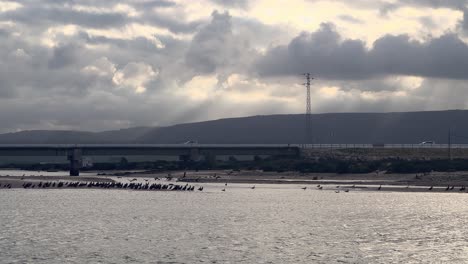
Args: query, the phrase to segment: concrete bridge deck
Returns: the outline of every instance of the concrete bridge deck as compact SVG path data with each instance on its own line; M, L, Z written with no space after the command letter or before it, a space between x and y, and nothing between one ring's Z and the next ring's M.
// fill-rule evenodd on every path
M254 156L298 156L302 154L306 156L337 156L368 158L372 159L386 157L406 157L410 158L419 157L428 158L433 157L447 157L448 148L451 149L451 156L455 158L468 156L468 144L432 144L428 145L414 144L301 144L0 144L0 156L35 156L39 157L46 156L67 157L70 163L70 175L78 175L82 164L82 157L92 156L174 156L181 160L190 160L197 161L201 159L216 160L216 156L239 156L243 155Z
M245 155L288 156L300 156L300 149L298 146L284 145L272 145L252 144L244 145L238 144L234 145L218 144L28 144L0 145L0 156L66 156L70 162L70 175L78 177L82 162L82 156L126 155L124 156L139 155L153 155L178 156L182 160L190 160L197 161L202 158L207 159L214 159L218 156L223 155Z

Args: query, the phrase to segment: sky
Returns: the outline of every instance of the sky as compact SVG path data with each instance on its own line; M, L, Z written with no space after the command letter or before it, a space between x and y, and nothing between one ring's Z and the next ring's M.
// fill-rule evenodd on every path
M180 123L232 117L277 114L297 114L305 112L304 72L310 72L314 78L312 88L312 113L418 111L468 108L468 0L227 0L110 0L102 1L80 0L0 0L0 133L34 129L99 131L141 126L165 126Z

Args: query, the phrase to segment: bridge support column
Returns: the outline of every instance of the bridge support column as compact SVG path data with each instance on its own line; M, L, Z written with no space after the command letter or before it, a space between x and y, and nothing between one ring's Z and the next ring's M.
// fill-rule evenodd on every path
M200 160L200 150L197 148L190 148L188 152L189 153L184 154L179 156L179 160L181 161L188 162L196 162Z
M192 161L199 161L200 159L200 152L198 148L191 148L190 150L189 159Z
M82 163L82 150L80 149L71 149L69 155L68 154L68 159L70 162L70 176L79 176L79 171L81 167Z

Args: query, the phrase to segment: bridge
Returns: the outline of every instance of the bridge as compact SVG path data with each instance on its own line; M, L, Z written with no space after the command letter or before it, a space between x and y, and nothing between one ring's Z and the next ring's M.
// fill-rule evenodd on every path
M413 144L57 144L0 144L0 157L27 157L31 156L36 157L67 157L70 165L70 175L74 176L78 176L83 162L83 157L110 156L172 156L184 161L215 160L217 156L300 156L302 151L308 151L332 149L351 149L388 150L397 149L416 152L424 150L438 150L443 152L449 149L456 151L463 151L463 158L468 154L468 144L433 144L429 145Z
M82 163L83 156L89 156L120 155L125 156L140 155L154 155L177 156L182 160L198 161L201 159L212 160L216 160L216 156L225 155L230 155L234 156L239 155L268 156L300 156L300 147L291 145L257 145L251 144L245 145L239 144L233 145L211 144L160 144L156 145L152 144L121 144L117 145L113 144L63 144L55 145L45 144L11 145L7 144L5 145L0 145L0 156L66 156L70 163L70 176L78 176Z

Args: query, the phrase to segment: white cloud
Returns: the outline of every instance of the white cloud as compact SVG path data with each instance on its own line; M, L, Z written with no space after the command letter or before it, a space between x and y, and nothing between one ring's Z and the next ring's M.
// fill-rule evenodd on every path
M0 12L4 12L17 9L22 7L23 5L19 3L12 1L0 1Z
M116 71L116 69L115 64L109 61L109 59L105 57L101 57L101 58L95 61L91 64L82 68L82 72L86 74L97 75L95 76L105 77L109 77L113 78Z
M147 88L145 86L148 82L155 79L158 75L158 71L153 69L150 65L140 62L130 62L123 68L115 72L112 81L119 87L123 87L133 89L137 93L141 93L145 92Z

